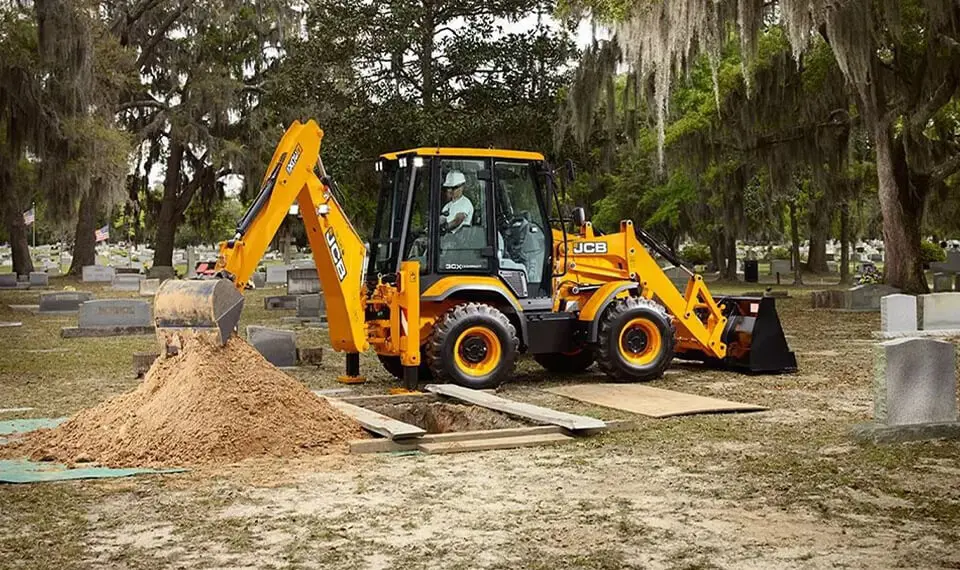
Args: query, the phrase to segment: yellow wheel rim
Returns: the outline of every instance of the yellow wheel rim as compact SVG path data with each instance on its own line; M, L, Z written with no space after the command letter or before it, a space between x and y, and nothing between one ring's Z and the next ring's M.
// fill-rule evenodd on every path
M484 376L494 371L500 362L502 354L502 349L499 339L495 333L486 327L474 326L463 331L457 339L454 348L454 360L459 370L470 376Z
M629 364L637 366L644 366L653 362L662 350L663 339L659 329L652 321L642 317L630 320L620 331L618 346L620 353Z

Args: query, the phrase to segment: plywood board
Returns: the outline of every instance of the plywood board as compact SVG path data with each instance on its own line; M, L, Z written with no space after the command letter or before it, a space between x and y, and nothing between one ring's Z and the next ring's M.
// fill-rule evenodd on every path
M542 423L560 426L570 430L593 430L606 428L606 424L601 420L595 418L563 412L531 404L513 401L489 393L451 384L441 384L437 385L427 385L425 389L431 392L515 416Z
M366 429L390 439L396 439L415 438L423 435L427 432L420 427L405 423L367 409L332 398L328 398L329 403L337 409L353 418Z
M637 384L586 384L555 387L546 391L583 402L658 418L705 413L762 411L768 409L761 406L683 393Z
M428 434L418 438L406 439L399 441L384 439L354 440L350 442L350 453L372 453L406 451L417 450L419 445L423 443L436 443L512 437L553 434L565 435L567 431L560 427L552 426L539 426L458 432L435 434Z
M431 443L423 443L418 446L419 451L430 454L451 453L473 451L479 451L501 449L507 449L530 446L549 445L571 441L575 438L561 434L545 434L541 435L532 435L469 440L465 441L454 441Z

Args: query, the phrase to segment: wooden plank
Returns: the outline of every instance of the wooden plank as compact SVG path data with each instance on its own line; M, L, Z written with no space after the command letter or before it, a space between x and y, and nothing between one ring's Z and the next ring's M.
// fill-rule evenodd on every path
M425 390L519 417L542 423L560 426L571 430L602 429L606 424L601 420L595 418L563 412L531 404L513 401L495 395L450 384L426 385Z
M329 403L342 412L357 420L365 429L391 439L402 439L422 436L427 432L420 427L404 423L389 417L355 405L333 398L327 398Z
M636 384L587 384L563 386L548 389L549 392L580 401L657 418L704 413L763 411L765 407L678 392Z
M530 446L549 445L570 441L575 438L560 434L544 434L542 435L534 435L473 440L467 441L457 441L430 443L423 443L419 445L419 450L425 453L431 454L452 453L472 451L479 451L501 449L507 449Z
M497 439L511 437L553 434L565 435L568 433L563 427L550 425L489 430L483 430L434 434L427 434L418 438L413 438L396 441L385 439L355 440L350 442L350 453L373 453L416 450L421 443L434 443L488 439Z

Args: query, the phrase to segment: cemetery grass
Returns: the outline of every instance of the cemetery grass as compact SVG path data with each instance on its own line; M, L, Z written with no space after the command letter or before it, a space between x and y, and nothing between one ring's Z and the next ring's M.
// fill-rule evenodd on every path
M792 298L778 301L781 318L802 370L794 376L750 376L678 365L651 386L765 405L771 410L754 414L705 415L655 420L582 404L542 391L573 380L548 376L529 360L520 361L515 381L501 388L506 396L574 412L636 422L637 429L578 440L559 447L440 456L392 455L332 457L284 461L259 460L172 476L0 487L0 568L168 567L585 568L951 567L960 564L955 548L960 520L960 445L950 441L888 446L858 446L846 435L852 425L870 419L873 351L870 333L879 327L879 315L809 310L809 290L789 288ZM75 325L75 317L42 317L8 310L8 303L35 303L36 292L0 292L0 321L23 321L22 328L0 330L0 407L34 406L36 410L0 418L68 415L136 385L130 369L130 352L156 349L153 337L60 340L59 327ZM328 350L320 367L302 367L290 372L314 388L333 388L344 358ZM262 297L283 292L270 289L249 294L242 324L276 325L293 311L264 311ZM369 354L361 364L369 382L354 389L362 393L382 393L395 385ZM327 346L323 330L300 329L300 346ZM98 299L126 295L61 279L53 284L94 290ZM748 291L752 286L716 285L717 292ZM576 382L605 381L595 370Z

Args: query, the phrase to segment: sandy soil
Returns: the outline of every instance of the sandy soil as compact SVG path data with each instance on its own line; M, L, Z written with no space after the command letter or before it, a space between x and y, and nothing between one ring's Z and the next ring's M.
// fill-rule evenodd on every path
M401 454L288 460L254 460L226 467L204 468L182 475L0 489L0 567L195 568L527 568L531 569L704 568L947 568L960 566L960 487L960 443L936 442L882 447L857 445L847 436L851 425L870 419L873 343L869 334L879 326L879 316L808 311L810 297L796 293L781 305L781 317L802 368L797 375L755 377L685 366L675 368L653 386L766 405L771 411L653 420L580 404L542 391L559 383L526 361L519 368L517 381L503 388L505 396L611 419L637 419L638 430L587 438L559 447L436 456ZM313 387L333 387L332 373L343 362L325 356L324 367L296 373ZM596 372L583 376L582 381L604 381Z

